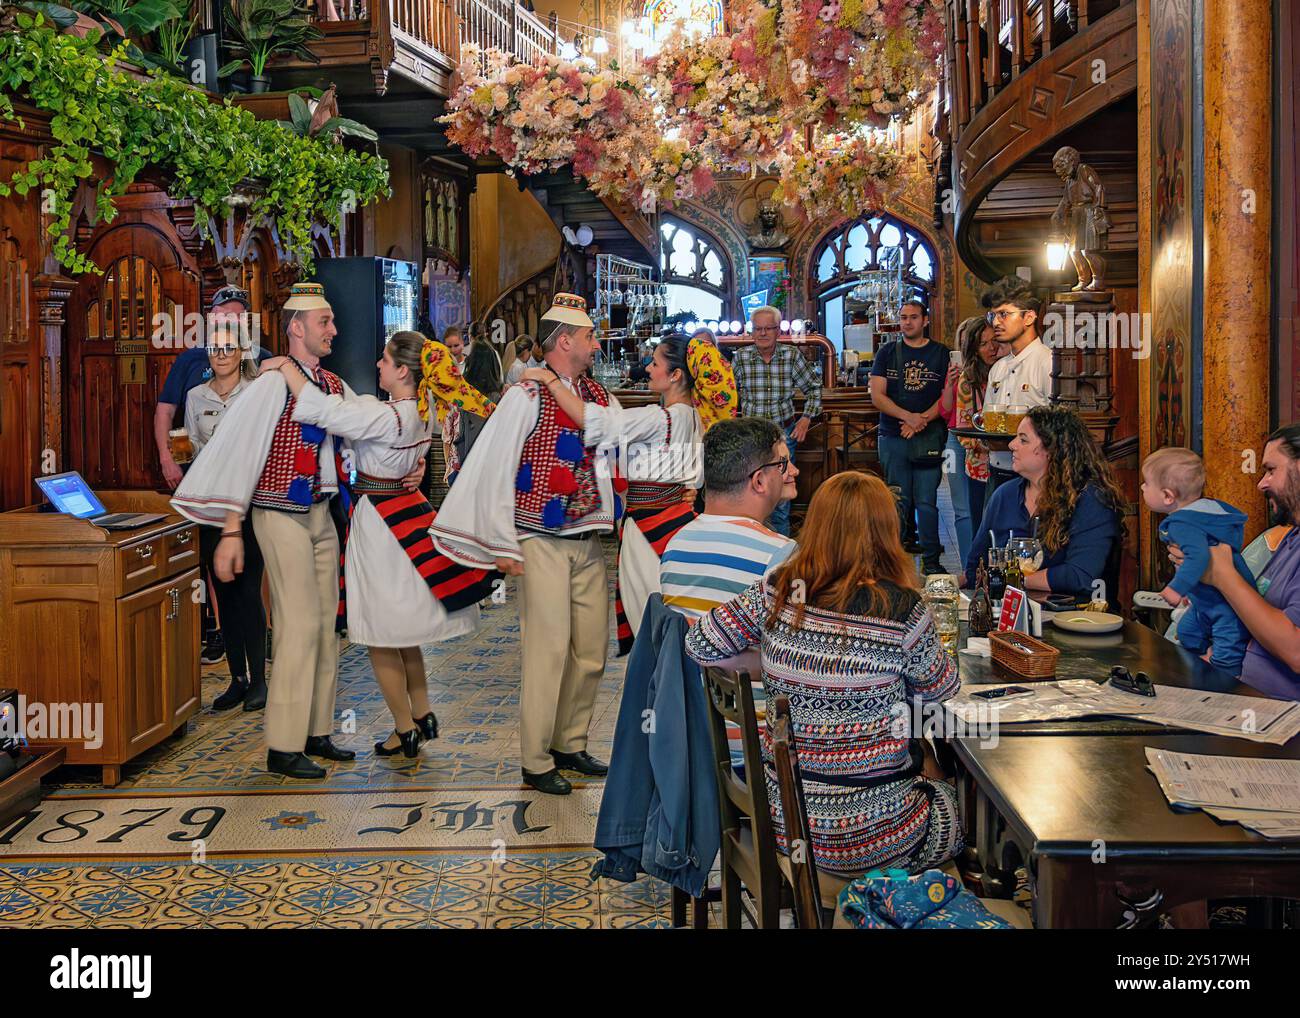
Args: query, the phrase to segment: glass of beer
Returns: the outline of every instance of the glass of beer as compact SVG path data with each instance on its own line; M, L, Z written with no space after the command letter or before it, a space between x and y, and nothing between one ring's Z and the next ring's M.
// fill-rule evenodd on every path
M982 426L985 431L994 434L1000 434L1005 432L1006 414L1003 409L986 407L983 412L983 421Z
M1004 432L1013 434L1017 431L1019 424L1027 414L1029 409L1027 406L1019 405L1013 405L1006 408L1004 415Z
M182 428L168 431L168 445L174 462L179 465L190 463L194 457L194 450L192 442L186 429Z

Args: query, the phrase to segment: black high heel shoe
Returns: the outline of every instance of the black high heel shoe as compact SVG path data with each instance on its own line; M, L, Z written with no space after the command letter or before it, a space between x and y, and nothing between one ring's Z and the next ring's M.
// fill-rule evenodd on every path
M431 711L422 717L414 720L418 728L422 733L425 740L432 740L438 738L438 721L435 712Z
M394 732L399 738L399 745L390 748L385 745L386 741L375 743L375 752L377 756L385 757L394 756L400 751L404 757L409 759L418 756L419 746L422 739L422 734L420 728L416 727L404 733Z

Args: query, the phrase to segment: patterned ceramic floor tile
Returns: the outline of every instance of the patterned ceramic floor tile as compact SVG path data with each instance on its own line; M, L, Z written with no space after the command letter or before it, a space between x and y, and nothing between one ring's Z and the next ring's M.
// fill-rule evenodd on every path
M96 768L68 767L48 786L42 822L53 825L61 811L88 807L87 798L111 797L121 812L138 806L173 807L166 819L177 831L175 854L114 859L91 841L103 836L79 814L90 834L74 844L41 846L53 854L17 856L18 841L0 853L0 930L39 927L90 928L636 928L667 926L670 900L667 886L648 877L627 885L588 877L597 854L588 849L507 846L460 851L438 848L427 837L407 851L294 849L284 841L321 828L304 820L332 815L320 798L390 791L386 800L422 802L449 811L478 801L485 810L500 802L530 801L527 824L554 828L556 838L572 838L575 821L593 825L601 783L579 778L577 787L595 792L552 801L523 789L518 765L519 629L512 591L509 603L487 609L478 635L424 648L430 702L440 718L440 736L414 760L376 757L372 746L393 728L363 647L344 645L340 654L338 710L344 732L337 739L359 753L353 763L329 764L325 781L300 783L265 773L260 713L199 711L183 738L169 741L127 765L118 788L103 790ZM197 850L184 833L202 829L205 792L248 802L237 852ZM596 702L591 747L596 756L609 757L625 667L612 653ZM207 706L229 684L224 665L204 669L202 699ZM101 825L122 823L105 802ZM443 812L438 830L448 830L454 814ZM169 845L167 825L157 835L159 848Z

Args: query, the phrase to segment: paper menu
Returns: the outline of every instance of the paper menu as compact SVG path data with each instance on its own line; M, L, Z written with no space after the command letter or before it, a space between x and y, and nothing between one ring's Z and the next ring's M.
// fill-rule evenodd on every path
M1186 806L1275 811L1295 814L1300 821L1300 760L1267 759L1189 754L1147 747L1145 751L1149 767L1171 804Z

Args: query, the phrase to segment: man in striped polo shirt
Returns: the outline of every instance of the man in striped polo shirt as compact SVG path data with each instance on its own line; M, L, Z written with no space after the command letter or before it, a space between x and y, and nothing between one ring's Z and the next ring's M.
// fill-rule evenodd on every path
M797 543L763 525L779 502L794 496L797 471L790 457L784 434L776 424L761 418L746 417L718 422L706 434L703 445L705 512L681 529L668 543L661 558L660 579L664 604L694 620L720 604L726 603L784 561L794 549Z

